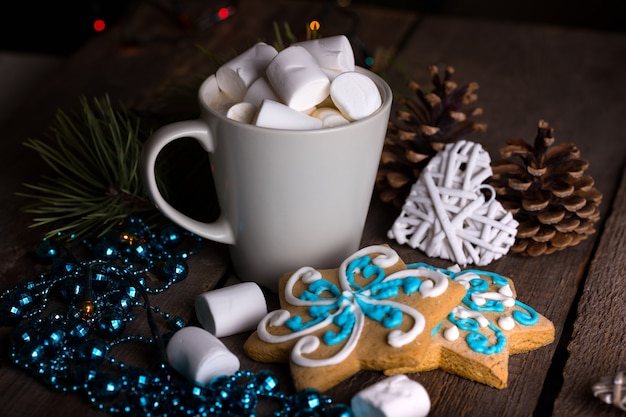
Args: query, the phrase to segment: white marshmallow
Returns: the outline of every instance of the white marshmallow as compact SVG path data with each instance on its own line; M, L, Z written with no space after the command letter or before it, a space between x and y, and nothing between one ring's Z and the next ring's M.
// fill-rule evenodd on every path
M313 56L303 47L293 45L281 51L267 67L266 75L270 83L284 104L298 111L302 111L312 108L321 102L329 95L330 81Z
M262 104L257 114L254 124L261 127L292 130L303 130L318 129L322 128L322 120L309 116L283 104L269 99L265 99Z
M344 72L335 78L332 83L330 89L330 94L332 99L336 106L346 118L352 121L358 120L366 117L372 114L381 106L382 102L381 96L376 85L370 78L363 74L356 72Z
M350 123L338 110L334 108L325 107L321 107L312 112L311 116L322 120L322 124L323 128L327 128L340 126L345 125Z
M257 108L254 104L245 102L241 102L233 105L227 110L226 115L229 118L238 121L246 123L251 124L256 116Z
M202 328L192 326L188 326L176 331L168 343L166 349L168 361L173 368L191 381L195 381L201 384L207 384L216 376L234 374L240 367L239 359L227 349L225 345L216 337Z
M324 71L333 78L337 75L342 72L355 70L355 59L352 47L348 39L345 35L339 35L330 37L323 38L299 42L294 45L304 47L316 60L322 69L329 71Z
M248 88L243 98L243 101L251 103L258 107L264 99L270 99L276 101L280 101L274 90L265 77L260 77L251 84Z
M221 66L215 74L218 88L226 94L234 101L242 101L248 87L263 74L269 64L278 53L274 47L263 42L259 42L252 47Z
M431 405L429 395L422 385L403 374L399 374L387 378L361 391L354 396L351 401L351 406L356 417L424 417L428 415Z
M215 96L211 97L211 100L208 106L215 111L221 114L226 114L228 110L232 105L236 104L229 96L222 92L218 90L218 92Z
M197 296L195 300L195 311L198 320L206 330L218 337L224 337L256 329L257 325L268 312L265 297L259 285L253 282L244 282L237 284L206 292Z

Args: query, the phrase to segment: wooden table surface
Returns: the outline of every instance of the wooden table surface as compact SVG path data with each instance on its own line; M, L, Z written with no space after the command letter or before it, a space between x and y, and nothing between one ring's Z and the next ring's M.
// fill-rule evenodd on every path
M433 16L367 6L351 6L344 10L324 2L297 0L240 1L235 16L203 30L185 30L167 10L169 2L137 2L132 12L103 34L97 36L75 53L55 75L45 80L0 129L0 212L5 220L0 225L0 291L36 275L32 254L44 230L28 228L32 217L20 210L26 201L14 194L26 183L36 182L43 169L43 162L21 143L27 138L44 138L57 110L76 109L80 96L97 97L107 94L127 108L152 117L158 125L189 116L197 110L193 93L174 102L172 88L184 85L194 87L218 66L198 45L223 59L259 40L274 40L273 23L288 23L295 33L303 33L308 20L319 19L322 36L347 34L377 59L375 69L388 80L396 96L406 94L406 81L411 79L429 86L427 66L438 62L455 66L457 83L479 82L479 102L485 111L480 121L488 124L487 132L471 139L482 143L494 157L509 138L520 137L532 142L539 119L546 119L554 128L557 141L573 141L590 164L589 172L604 196L597 233L577 246L543 257L508 255L484 268L513 278L519 298L553 321L556 329L556 342L529 353L510 357L509 386L501 391L436 370L410 376L426 387L432 399L431 416L616 416L623 413L592 396L591 385L602 377L615 374L625 364L626 326L626 258L622 255L626 244L626 139L624 119L626 112L626 38L625 34ZM9 328L0 328L0 416L98 415L81 395L53 392L8 362ZM159 299L163 307L193 321L193 300L196 294L214 288L227 270L228 258L224 245L206 242L200 254L190 258L190 276L176 287L176 295ZM390 243L407 263L422 261L445 267L447 262L426 257L423 253L387 240L386 233L398 211L380 202L375 193L362 244ZM337 402L348 402L355 393L384 377L378 372L362 372L328 392ZM223 339L230 349L241 357L242 366L255 370L268 367L246 359L240 349L246 334ZM207 1L191 0L182 4L192 20L208 11ZM360 49L356 58L364 59Z

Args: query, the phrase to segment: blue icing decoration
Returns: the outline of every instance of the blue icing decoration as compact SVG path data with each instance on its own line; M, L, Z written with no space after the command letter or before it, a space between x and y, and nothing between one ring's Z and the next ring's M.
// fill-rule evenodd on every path
M491 299L487 300L484 305L479 305L472 301L472 294L488 291L490 285L485 277L489 278L494 285L501 287L508 285L508 281L505 277L493 272L470 269L458 272L436 267L423 263L408 264L406 268L424 268L438 271L447 275L452 279L457 280L466 274L474 274L480 277L469 279L469 288L462 302L468 308L477 312L488 312L503 313L506 309L501 301ZM471 318L458 319L450 312L448 320L459 327L459 329L469 332L465 339L471 349L479 353L490 354L500 352L506 345L506 337L491 321L488 327L494 334L496 338L496 344L490 347L488 338L479 332L480 327L477 321ZM515 305L522 310L513 310L511 315L516 322L526 326L537 324L539 316L537 312L529 306L515 299ZM440 330L440 323L433 332Z
M438 332L441 327L443 323L444 322L439 322L439 324L437 324L431 332L431 336L433 336Z
M528 326L536 324L538 321L538 313L534 309L523 303L516 300L515 304L526 311L522 311L516 310L512 313L512 317L518 322L523 325Z
M403 288L405 293L409 295L410 295L418 291L421 286L422 281L419 278L415 277L408 277L403 280Z
M474 332L469 333L466 337L466 340L471 349L479 353L488 354L492 354L502 352L506 345L506 339L501 331L491 324L489 324L489 328L493 331L496 337L496 344L492 345L489 345L489 341L487 337L480 333Z
M465 331L476 332L480 330L480 326L477 320L473 318L461 318L457 319L451 312L448 319L460 329Z
M296 332L308 329L323 321L333 314L332 322L340 328L339 332L326 331L323 336L323 342L331 346L347 339L355 328L356 318L350 306L358 306L366 317L378 322L386 328L393 328L402 325L404 312L400 309L383 301L398 296L401 288L408 296L418 291L422 282L417 276L404 277L385 281L385 273L384 269L372 263L370 256L362 256L350 262L346 269L346 278L350 287L349 291L342 292L336 285L324 279L318 279L308 284L307 289L300 294L299 299L311 303L308 312L312 320L304 322L301 316L292 316L284 323L291 331ZM361 286L356 284L356 272L368 281L367 285ZM329 293L333 298L328 297Z
M348 338L355 324L356 320L352 312L348 309L344 309L341 313L334 317L333 323L340 327L340 331L337 333L330 331L326 332L323 337L324 342L328 345L336 344Z
M336 285L325 280L316 280L309 285L309 291L313 292L317 296L326 292L328 292L332 295L336 297L340 296L341 292Z
M397 282L400 280L394 280L375 284L370 287L371 297L373 299L384 299L393 297L397 296L399 292L398 287L401 286L401 282Z

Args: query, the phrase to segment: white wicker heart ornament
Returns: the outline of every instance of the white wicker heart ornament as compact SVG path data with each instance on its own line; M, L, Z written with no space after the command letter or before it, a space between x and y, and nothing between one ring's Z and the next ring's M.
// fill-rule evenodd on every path
M459 141L449 144L432 158L412 187L399 216L388 233L389 238L423 251L430 257L437 257L451 260L462 266L469 264L484 266L506 254L515 240L518 223L508 211L495 199L495 192L491 186L483 183L492 173L489 154L479 144L468 141Z

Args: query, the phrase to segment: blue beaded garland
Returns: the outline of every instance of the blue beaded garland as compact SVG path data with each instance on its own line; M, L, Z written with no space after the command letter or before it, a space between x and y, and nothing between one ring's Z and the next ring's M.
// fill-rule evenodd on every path
M13 362L55 390L83 392L96 409L113 414L121 413L144 417L192 416L239 417L256 417L258 408L269 401L277 406L275 417L306 417L311 416L354 417L349 407L341 404L333 405L331 399L314 390L307 390L291 395L279 391L279 379L272 371L262 370L256 373L246 370L218 377L205 386L179 380L164 359L153 371L129 366L112 356L112 348L127 342L156 346L157 339L166 342L172 333L161 335L153 332L151 336L125 334L127 324L136 318L135 309L141 309L160 315L169 330L174 332L186 326L184 318L174 316L149 303L148 296L164 291L187 277L189 269L186 259L199 251L201 239L171 224L155 234L140 218L133 218L120 230L113 230L94 241L85 240L81 242L92 254L86 260L78 260L55 239L43 239L36 249L38 259L51 267L36 280L27 282L0 294L0 325L15 326L11 335L10 355ZM59 297L67 307L65 311L55 311L44 314L52 297ZM155 288L147 285L146 274L158 271L163 278ZM180 247L190 241L195 244L186 249Z

